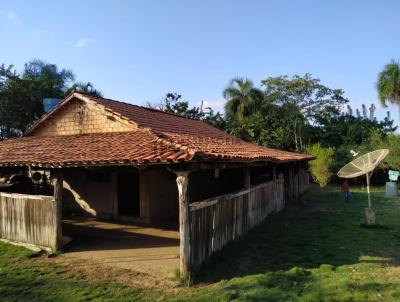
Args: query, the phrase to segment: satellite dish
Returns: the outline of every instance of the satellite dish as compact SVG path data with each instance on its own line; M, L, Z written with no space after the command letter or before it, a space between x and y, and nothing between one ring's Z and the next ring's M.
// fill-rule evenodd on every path
M370 189L370 176L372 175L373 171L379 164L389 153L389 149L380 149L368 153L364 155L359 157L342 167L337 174L340 178L352 178L357 177L362 175L366 175L367 182L368 202L368 207L371 208Z
M350 150L350 152L354 158L356 156L360 153L353 150Z

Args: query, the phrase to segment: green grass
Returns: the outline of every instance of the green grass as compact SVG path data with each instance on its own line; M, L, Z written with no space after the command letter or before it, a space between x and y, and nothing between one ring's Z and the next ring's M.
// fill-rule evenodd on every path
M53 265L46 265L41 261L35 261L29 258L34 256L31 252L23 248L7 244L0 242L0 301L4 302L13 301L53 301L145 301L154 301L154 293L117 284L100 282L90 283L66 270L65 267Z
M226 246L222 251L214 255L196 276L194 285L190 288L183 288L175 294L162 294L165 301L351 301L358 302L377 301L400 301L400 199L385 199L382 192L373 191L373 204L376 211L376 221L380 224L381 228L367 228L360 226L364 221L364 209L367 205L365 191L354 191L350 204L344 205L342 194L335 188L329 188L323 191L314 188L300 202L290 206L280 213L271 215L267 220L251 232ZM151 301L162 298L160 294L145 290L113 283L95 282L86 281L60 266L46 265L44 261L33 261L29 252L24 249L0 243L0 301Z
M372 197L376 213L376 221L385 228L368 229L360 226L364 221L364 210L367 204L365 192L354 192L350 204L344 205L342 194L334 187L321 191L316 187L311 192L304 196L301 203L286 208L282 213L272 215L262 224L247 235L230 244L221 252L217 254L202 268L197 277L197 283L215 283L210 287L199 286L183 295L171 297L171 301L184 301L190 299L194 301L373 301L400 301L400 271L398 267L400 256L400 199L385 199L382 192L374 192Z

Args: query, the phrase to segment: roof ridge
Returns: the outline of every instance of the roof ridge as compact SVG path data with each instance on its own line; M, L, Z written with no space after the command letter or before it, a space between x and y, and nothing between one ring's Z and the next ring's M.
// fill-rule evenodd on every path
M132 121L137 124L137 128L144 131L144 130L149 132L154 135L157 139L157 142L159 142L163 144L167 147L169 147L173 146L173 148L178 149L181 151L186 152L193 156L200 151L198 148L189 147L188 145L179 144L174 142L163 135L152 129L148 127L145 127L141 125L135 121ZM133 104L131 104L123 102L116 100L109 99L101 97L100 99L125 104L132 106L143 108L143 107ZM95 98L99 98L88 94L78 92L81 94L88 97L98 105L105 107L107 106L97 103ZM106 108L111 111L115 114L117 114L129 119L129 118L125 116L122 114L116 112L112 109L110 108ZM153 110L162 113L167 113L162 111L157 110ZM153 109L145 108L143 109L147 109L151 110ZM170 115L176 116L178 116L174 114ZM181 117L183 116L179 116L177 117Z
M92 99L102 99L108 101L115 102L131 106L134 106L145 110L152 111L177 117L181 118L198 122L203 122L203 121L189 117L170 112L163 111L159 109L146 107L141 105L134 104L119 100L112 99L103 97L99 97L91 95L87 93L79 92L75 92L73 93L81 94Z

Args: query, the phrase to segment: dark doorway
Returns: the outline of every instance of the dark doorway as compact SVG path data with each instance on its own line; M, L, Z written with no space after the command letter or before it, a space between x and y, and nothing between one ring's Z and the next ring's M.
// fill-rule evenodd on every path
M118 212L119 216L140 216L140 209L139 186L139 180L138 173L132 172L124 172L118 174Z

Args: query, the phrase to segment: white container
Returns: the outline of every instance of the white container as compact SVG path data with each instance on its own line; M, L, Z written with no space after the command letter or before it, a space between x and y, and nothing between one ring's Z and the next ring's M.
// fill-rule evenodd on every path
M398 195L397 192L397 182L386 182L385 191L385 196L388 197L396 197Z

